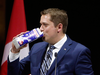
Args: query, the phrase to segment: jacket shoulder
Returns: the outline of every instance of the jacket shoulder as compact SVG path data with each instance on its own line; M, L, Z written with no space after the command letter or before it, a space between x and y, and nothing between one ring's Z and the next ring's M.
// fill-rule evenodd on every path
M40 42L35 44L31 47L38 46L42 46L48 44L47 42Z
M32 52L36 52L39 51L44 48L47 47L48 43L46 42L41 42L34 44L31 49Z

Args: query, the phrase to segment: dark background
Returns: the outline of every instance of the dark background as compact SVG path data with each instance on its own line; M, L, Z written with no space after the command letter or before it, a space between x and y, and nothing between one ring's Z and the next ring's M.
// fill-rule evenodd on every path
M76 1L56 0L58 1L40 0L41 1L37 0L38 1L30 0L24 0L25 9L26 17L27 26L27 30L32 30L34 28L39 27L40 14L40 10L41 11L48 8L58 8L66 10L69 18L68 28L67 33L71 39L76 41L88 47L91 51L91 58L93 66L93 68L95 75L100 75L99 68L100 70L100 63L99 59L100 61L99 49L100 51L99 44L100 46L99 41L100 43L99 38L99 13L100 7L98 2L94 1ZM10 18L12 9L13 1L14 0L6 0L6 24L5 35L5 39L4 43L0 44L1 48L0 53L0 61L1 63L4 47L6 39L6 36L8 28ZM32 45L37 42L41 41L43 40L39 39L34 42L30 43L30 49Z

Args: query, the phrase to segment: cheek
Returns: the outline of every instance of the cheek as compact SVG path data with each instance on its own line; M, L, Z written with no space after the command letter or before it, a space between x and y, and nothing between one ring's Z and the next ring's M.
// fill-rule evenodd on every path
M45 34L46 33L48 33L52 30L48 27L44 29Z
M46 29L45 27L44 33L48 35L49 36L51 36L55 34L56 33L56 29L53 27L47 27Z
M48 29L46 29L45 32L44 32L46 37L51 37L52 35L52 30Z

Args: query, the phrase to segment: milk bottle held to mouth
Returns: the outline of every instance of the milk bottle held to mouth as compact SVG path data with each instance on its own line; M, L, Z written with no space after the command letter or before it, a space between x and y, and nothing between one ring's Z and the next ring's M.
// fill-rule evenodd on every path
M43 37L43 32L41 32L39 28L36 28L20 36L16 37L13 41L14 44L16 48L17 49L28 43L29 43L41 37Z

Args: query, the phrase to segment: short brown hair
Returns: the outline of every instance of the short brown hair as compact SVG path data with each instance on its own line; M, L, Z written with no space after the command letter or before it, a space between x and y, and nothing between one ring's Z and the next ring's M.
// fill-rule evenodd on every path
M51 17L51 19L50 20L54 23L55 27L60 23L64 24L63 25L63 33L66 33L68 24L68 16L66 11L58 9L59 8L49 8L40 12L42 16L43 15L49 14Z

